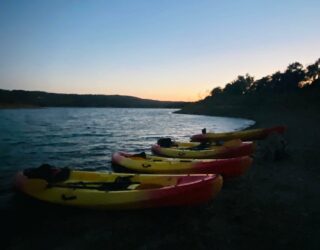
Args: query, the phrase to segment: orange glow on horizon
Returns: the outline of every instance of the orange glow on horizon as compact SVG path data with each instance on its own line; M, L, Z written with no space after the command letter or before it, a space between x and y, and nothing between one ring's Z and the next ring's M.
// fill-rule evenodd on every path
M127 96L131 96L143 99L148 99L162 101L175 101L194 102L204 98L209 94L200 91L194 93L190 90L181 91L177 93L175 92L170 93L164 91L156 93L152 93L152 91L140 91L120 92L100 90L95 91L91 89L81 89L77 91L72 90L68 88L64 90L57 90L53 88L49 90L38 90L52 93L69 94L76 94L83 95L87 94L92 95L114 95Z
M125 88L121 88L119 87L117 91L114 86L107 86L101 84L98 88L95 86L90 86L83 84L74 86L74 84L66 85L62 88L57 88L57 85L50 85L45 89L28 89L31 90L36 90L48 92L53 93L68 94L91 95L115 95L130 96L137 97L143 99L148 99L162 101L173 101L194 102L202 99L209 95L211 88L211 84L209 84L210 87L197 84L194 85L190 84L186 84L186 88L182 88L178 85L171 87L171 88L159 86L154 87L134 88L128 86ZM197 87L192 87L197 85Z

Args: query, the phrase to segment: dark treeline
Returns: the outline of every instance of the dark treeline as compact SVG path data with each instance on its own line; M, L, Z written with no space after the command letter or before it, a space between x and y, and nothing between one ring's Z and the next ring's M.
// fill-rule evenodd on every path
M224 88L217 87L212 90L210 95L205 98L205 99L189 105L181 111L191 113L214 114L220 115L227 114L235 115L243 113L243 110L261 110L261 107L280 108L289 109L316 106L320 107L320 58L315 63L305 67L301 64L297 62L290 64L284 72L278 71L271 75L266 76L256 80L248 74L244 76L239 76L233 81L225 85Z
M139 108L181 108L187 103L181 102L159 101L139 98L130 96L108 95L88 95L66 94L47 93L47 92L34 91L12 90L12 91L0 89L0 107L116 107Z

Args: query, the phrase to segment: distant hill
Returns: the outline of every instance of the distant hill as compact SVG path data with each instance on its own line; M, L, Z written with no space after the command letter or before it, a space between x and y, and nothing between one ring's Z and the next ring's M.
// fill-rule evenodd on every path
M10 90L6 90L0 89L0 107L70 107L114 107L137 108L181 108L188 104L187 102L158 101L157 100L143 99L131 96L111 95L93 95L85 94L87 95L69 94L61 94L38 91Z

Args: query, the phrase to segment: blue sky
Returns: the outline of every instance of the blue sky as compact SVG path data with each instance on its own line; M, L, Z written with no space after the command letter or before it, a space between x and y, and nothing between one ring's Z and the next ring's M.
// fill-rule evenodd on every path
M217 86L223 86L241 74L249 73L258 78L278 70L284 70L289 63L298 61L305 65L312 63L320 56L320 33L318 29L320 25L320 1L271 0L205 1L126 1L44 0L38 1L28 0L5 0L0 2L0 88L11 89L39 90L63 93L87 93L132 95L140 97L164 100L195 100L206 95L208 91Z

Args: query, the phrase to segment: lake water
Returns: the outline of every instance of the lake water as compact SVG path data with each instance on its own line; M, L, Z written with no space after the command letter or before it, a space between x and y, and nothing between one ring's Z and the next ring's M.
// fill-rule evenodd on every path
M173 109L139 109L105 108L46 108L42 109L14 109L0 110L0 203L2 207L11 197L12 177L19 170L31 167L36 167L43 163L47 163L57 166L67 166L73 168L97 171L111 170L111 156L114 151L140 152L144 151L150 154L150 147L161 137L171 137L175 139L187 141L192 134L200 133L202 128L207 128L207 131L223 132L243 129L253 124L253 121L243 119L175 114Z

